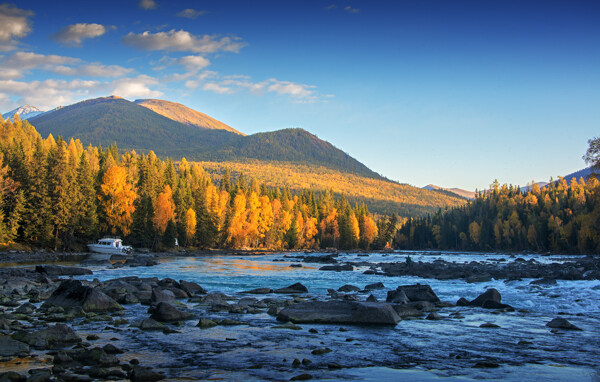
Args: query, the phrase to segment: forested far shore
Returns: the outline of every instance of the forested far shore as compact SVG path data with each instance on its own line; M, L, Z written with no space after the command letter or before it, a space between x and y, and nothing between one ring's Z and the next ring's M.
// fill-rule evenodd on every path
M382 248L390 245L398 220L395 215L374 217L363 203L351 205L345 197L335 197L331 191L317 193L310 191L292 192L288 189L270 188L253 180L246 180L242 173L233 180L226 169L217 185L198 163L188 163L184 157L176 166L170 159L162 160L153 153L138 155L134 151L120 155L116 145L107 148L90 146L85 149L78 140L48 137L44 140L32 125L16 116L12 120L0 121L0 243L20 243L31 246L67 250L85 250L85 244L105 235L119 235L132 245L156 250L173 247L177 238L180 246L205 248L261 248L282 249L305 248Z
M600 249L600 182L593 176L586 181L582 177L578 180L573 178L569 184L562 177L542 188L535 183L528 192L522 192L519 187L506 185L500 186L496 181L489 190L478 193L475 199L464 206L443 211L427 217L407 220L394 236L394 247L408 249L436 248L441 249L487 251L511 251L518 250L586 253L598 253Z

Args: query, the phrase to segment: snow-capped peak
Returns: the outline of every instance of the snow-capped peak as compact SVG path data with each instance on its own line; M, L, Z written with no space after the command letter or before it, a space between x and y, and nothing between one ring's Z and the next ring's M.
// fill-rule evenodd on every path
M22 120L29 119L27 118L32 118L41 114L45 112L32 105L24 105L2 115L4 119L8 119L14 117L14 115L19 115Z

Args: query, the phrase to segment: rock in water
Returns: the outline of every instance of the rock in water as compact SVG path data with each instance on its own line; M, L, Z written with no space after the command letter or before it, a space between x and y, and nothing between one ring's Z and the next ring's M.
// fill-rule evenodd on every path
M60 276L83 275L89 275L94 273L90 270L85 268L77 267L72 267L56 265L39 265L35 267L36 272L44 274L51 276Z
M497 309L512 308L510 305L501 303L501 295L495 288L491 288L473 300L468 303L469 306L475 306L482 307L488 309Z
M31 333L20 332L12 336L16 339L22 341L36 348L58 348L77 343L82 341L72 328L64 324L57 324L57 325Z
M379 282L367 285L366 285L364 289L367 290L384 289L385 287L383 283L382 282Z
M290 321L294 323L319 323L369 325L396 325L401 319L390 304L381 303L350 301L315 301L296 304L284 308L277 316L278 320L283 321Z
M390 303L399 304L405 304L409 302L409 301L406 295L402 289L398 289L400 290L388 291L387 295L386 302Z
M353 285L347 284L338 289L337 291L340 292L355 292L360 290L360 288Z
M574 325L567 320L559 317L552 320L546 324L546 326L557 329L576 330L577 330L581 331L582 329Z
M152 307L149 309L149 313L152 313L151 318L155 319L155 320L164 322L175 321L181 321L190 319L194 317L194 315L190 313L181 311L176 308L172 305L168 303L164 302L160 302L156 307Z
M434 303L440 301L438 297L429 285L423 285L418 284L414 285L408 285L398 286L397 291L402 290L410 302L422 301L426 301Z
M51 307L61 307L67 310L83 310L87 312L102 312L123 310L123 307L114 300L102 292L89 286L83 286L79 280L67 280L62 282L46 302L42 305L42 309L47 309Z
M29 354L30 350L29 346L22 342L13 339L8 336L0 337L0 356L13 356L25 354Z
M296 283L294 284L284 288L282 288L275 290L275 293L286 294L306 293L309 291L308 290L305 286L300 283Z

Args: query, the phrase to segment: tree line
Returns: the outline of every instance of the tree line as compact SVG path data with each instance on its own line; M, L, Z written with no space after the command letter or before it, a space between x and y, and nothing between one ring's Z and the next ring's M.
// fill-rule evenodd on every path
M309 248L382 248L391 245L393 229L399 221L395 215L374 217L364 204L352 204L343 196L337 197L330 191L317 193L307 190L292 192L286 188L267 187L240 174L234 180L226 168L218 183L197 163L190 163L184 157L179 163L158 158L153 152L139 155L133 151L121 154L115 145L106 148L90 145L84 148L80 141L72 139L68 142L50 135L45 139L27 122L15 116L12 121L0 121L0 243L16 242L32 246L65 250L85 248L85 244L105 235L119 235L134 246L156 249L173 247L176 237L180 245L204 248L270 248L274 249Z
M410 219L394 234L394 245L399 248L430 248L486 251L491 250L562 251L585 253L598 253L600 249L600 183L594 176L586 180L573 178L569 183L562 177L542 188L537 183L525 191L515 186L500 185L496 180L488 190L478 193L475 199L464 206L439 212L423 218Z

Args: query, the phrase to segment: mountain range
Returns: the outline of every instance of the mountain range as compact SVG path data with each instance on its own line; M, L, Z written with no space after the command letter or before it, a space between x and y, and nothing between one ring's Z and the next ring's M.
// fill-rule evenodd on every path
M19 115L22 120L26 120L40 115L45 112L32 105L23 105L4 114L1 115L5 119L12 119L15 115Z
M402 216L421 216L435 211L440 208L458 206L466 202L464 198L452 193L438 190L430 191L386 179L343 151L303 129L293 128L247 135L207 115L177 103L156 99L131 101L115 96L87 100L35 115L27 118L44 138L51 134L55 137L62 136L65 140L78 139L84 144L108 146L116 142L120 150L144 153L151 150L161 157L169 156L176 161L183 157L190 161L198 161L217 180L227 167L234 177L240 173L273 187L288 187L293 190L311 189L317 191L331 190L338 195L344 195L352 202L365 202L374 213L397 213ZM21 119L25 119L27 109L23 109L12 114L21 114Z
M458 188L445 188L431 184L426 185L422 188L426 190L439 191L444 191L452 193L468 199L474 199L475 197L475 193L474 191L470 191Z

